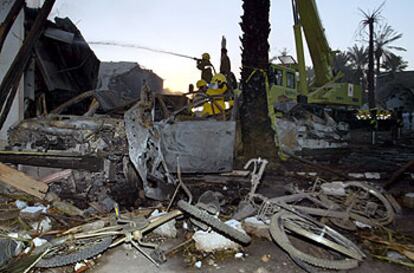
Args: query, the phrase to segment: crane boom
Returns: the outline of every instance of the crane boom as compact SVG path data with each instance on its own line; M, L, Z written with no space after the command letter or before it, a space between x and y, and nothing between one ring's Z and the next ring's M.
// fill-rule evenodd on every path
M296 7L300 22L302 26L308 46L315 72L314 87L320 87L333 80L333 58L334 54L331 49L327 40L323 26L320 18L315 0L294 0L296 3Z

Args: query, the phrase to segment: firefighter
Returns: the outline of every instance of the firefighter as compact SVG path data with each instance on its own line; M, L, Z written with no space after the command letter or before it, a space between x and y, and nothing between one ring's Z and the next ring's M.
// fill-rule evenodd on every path
M214 68L210 61L210 55L207 53L203 53L201 59L197 59L197 67L200 71L201 69L201 79L207 82L208 83L210 83L213 77L213 72Z
M208 84L205 80L201 79L202 80L197 81L196 85L197 89L197 93L198 92L206 93L206 92L208 89Z
M222 114L225 110L226 106L225 105L225 95L228 90L227 81L226 77L222 74L218 72L212 79L206 94L213 99L208 102L204 103L202 116L206 117L207 116Z
M197 90L195 91L195 95L193 99L195 101L197 101L205 98L206 97L206 93L208 89L208 83L204 80L198 80L196 84Z

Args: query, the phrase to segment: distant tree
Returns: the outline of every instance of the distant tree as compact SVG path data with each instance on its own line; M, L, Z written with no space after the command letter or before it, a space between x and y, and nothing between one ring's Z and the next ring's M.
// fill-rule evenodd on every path
M375 35L374 31L375 29L375 25L380 21L382 9L384 5L384 3L372 11L366 11L360 10L363 16L363 18L360 23L361 27L361 32L367 28L368 28L368 70L367 74L368 90L368 100L369 108L371 109L375 108L375 65Z
M375 40L375 52L376 66L376 70L377 76L380 72L381 67L381 62L384 62L393 55L393 61L395 61L397 56L392 52L393 50L400 51L406 51L406 49L402 47L392 45L394 42L402 38L403 34L396 32L389 24L385 24L376 31L374 36Z
M355 45L352 47L348 48L348 52L347 53L349 58L349 62L351 67L355 72L355 78L357 78L359 84L362 86L363 90L365 90L366 84L365 74L364 71L365 71L368 64L368 52L366 47L362 46Z
M348 48L347 53L349 60L349 62L352 68L358 71L362 71L365 70L368 63L368 53L367 48L363 46L359 46L355 44L353 47Z
M337 73L341 72L345 74L346 73L350 70L349 61L350 59L347 53L342 51L340 51L336 53L334 59L334 69L336 73Z
M408 66L408 62L403 60L404 59L400 56L399 56L392 53L383 61L382 66L383 69L388 72L392 72L392 73L404 71Z

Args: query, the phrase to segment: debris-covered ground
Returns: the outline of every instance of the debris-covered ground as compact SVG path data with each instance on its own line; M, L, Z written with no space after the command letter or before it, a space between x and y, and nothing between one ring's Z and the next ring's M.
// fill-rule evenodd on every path
M1 2L10 9L0 27L0 51L8 33L23 8L25 15L20 23L27 34L1 81L0 90L0 129L6 128L7 138L0 151L0 272L15 273L148 272L234 272L238 273L295 272L414 272L414 130L408 112L380 110L358 111L354 108L362 97L354 98L360 87L331 77L308 95L321 103L308 102L298 94L274 96L284 84L293 90L299 82L290 64L269 64L269 70L242 64L252 74L239 86L230 66L225 37L222 38L220 74L215 72L208 53L202 54L202 59L167 51L148 50L196 61L203 78L185 94L174 95L163 89L163 79L151 71L131 62L101 63L70 18L47 19L56 1L48 0L38 9L27 8L24 0ZM3 126L9 114L16 114L12 103L21 81L25 86L24 117L11 125ZM320 97L334 91L337 86L351 105L329 105ZM256 29L248 19L248 4L241 25L247 32ZM246 46L257 43L255 35L247 35L241 40ZM303 12L303 5L294 5L295 12ZM246 140L245 135L256 140L254 146ZM263 105L253 105L263 99ZM256 35L262 37L264 30Z

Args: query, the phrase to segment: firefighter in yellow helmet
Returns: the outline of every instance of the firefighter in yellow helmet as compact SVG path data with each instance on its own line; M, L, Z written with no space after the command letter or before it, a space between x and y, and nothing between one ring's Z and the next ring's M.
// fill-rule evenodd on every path
M206 93L208 89L208 83L204 80L198 80L196 84L197 89L193 98L194 101L205 98Z
M210 83L213 77L213 74L214 68L210 61L210 55L207 53L203 53L201 59L197 59L197 67L200 71L201 69L201 79L207 82L208 83Z
M208 116L222 114L225 110L225 97L224 99L225 94L228 89L226 76L220 73L213 76L210 84L206 94L213 99L208 102L204 103L203 108L202 116Z
M204 90L205 92L208 88L208 84L205 80L201 79L202 80L197 81L196 86L198 90L199 91L203 91L201 90L206 89Z

